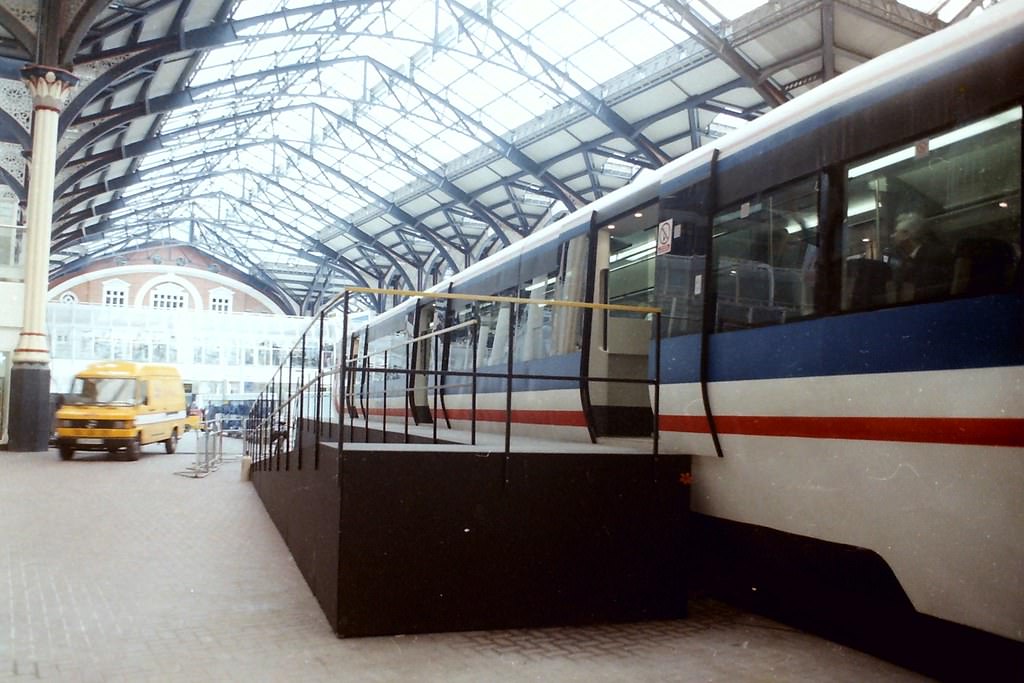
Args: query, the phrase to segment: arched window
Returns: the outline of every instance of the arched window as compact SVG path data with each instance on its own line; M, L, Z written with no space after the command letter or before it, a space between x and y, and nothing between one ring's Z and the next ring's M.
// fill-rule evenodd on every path
M164 309L177 309L186 307L187 295L183 287L177 283L166 282L154 287L150 295L150 305L153 308Z

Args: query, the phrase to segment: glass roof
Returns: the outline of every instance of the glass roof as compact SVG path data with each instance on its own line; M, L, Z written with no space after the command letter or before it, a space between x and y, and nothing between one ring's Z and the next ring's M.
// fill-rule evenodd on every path
M386 270L390 265L380 252L361 248L370 242L422 263L438 239L456 242L465 254L484 227L458 218L457 200L443 183L445 166L483 147L504 151L518 128L590 92L600 100L604 84L690 38L689 25L666 17L663 0L395 0L319 3L310 0L239 0L233 16L237 40L206 53L189 84L192 105L175 110L162 121L160 150L147 153L138 169L143 182L125 194L126 214L145 215L152 231L137 241L164 238L229 242L248 265L305 272L316 267L307 252L322 242L336 256ZM685 4L711 25L736 18L764 4L763 0L694 0ZM437 184L415 217L395 208L394 194L423 179ZM925 11L957 12L965 0L911 0L903 3ZM367 209L392 213L390 222L366 220ZM540 181L528 173L520 179L527 195ZM156 187L160 192L134 190Z
M162 126L163 149L147 155L139 170L147 182L165 185L167 202L155 208L157 215L191 217L189 223L168 220L168 237L187 239L181 231L205 220L240 224L241 249L264 251L251 254L256 262L278 257L270 236L285 244L302 237L344 232L348 220L365 207L386 204L390 194L520 126L629 70L689 37L681 26L653 19L647 10L658 1L603 0L598 11L593 0L493 0L482 2L395 0L304 12L313 2L241 0L234 11L239 40L206 54L190 85L194 104L169 115ZM711 22L737 17L762 1L715 2L715 10L695 2L692 7Z

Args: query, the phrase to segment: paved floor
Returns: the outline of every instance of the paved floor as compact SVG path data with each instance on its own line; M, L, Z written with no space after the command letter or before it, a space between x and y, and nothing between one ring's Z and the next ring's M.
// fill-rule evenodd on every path
M196 442L188 436L175 455L165 455L161 447L146 447L139 462L109 461L105 455L82 454L65 463L55 454L0 452L0 681L289 681L473 681L632 682L655 681L918 681L921 677L861 653L708 600L695 601L687 620L585 627L461 633L340 640L335 637L250 483L241 482L239 462L229 462L204 478L190 476Z

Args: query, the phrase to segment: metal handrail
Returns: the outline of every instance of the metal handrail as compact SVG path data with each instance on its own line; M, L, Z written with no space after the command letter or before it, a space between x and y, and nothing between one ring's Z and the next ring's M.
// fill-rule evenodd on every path
M472 382L456 385L472 387L472 410L471 441L476 443L476 408L477 380L483 378L506 379L506 419L505 452L510 450L512 381L522 379L546 379L566 381L583 381L582 375L538 375L513 372L514 358L515 320L510 320L505 372L479 372L476 366L478 334L472 336L472 370L449 370L438 367L438 353L433 354L433 367L419 369L410 367L409 349L415 344L434 338L436 348L442 338L460 330L479 327L479 320L475 318L405 340L390 347L351 356L345 354L349 341L347 314L350 296L356 293L398 296L423 299L447 299L486 303L506 303L518 306L547 306L651 314L655 337L655 377L639 379L586 376L586 381L597 382L645 384L654 386L653 450L657 454L659 433L661 309L656 307L533 299L517 297L357 287L351 287L330 300L319 312L320 333L316 339L319 357L316 376L306 381L303 370L297 388L290 380L297 346L302 345L302 367L306 366L307 335L313 323L302 334L299 341L289 352L287 361L282 361L265 391L256 402L251 413L245 443L247 453L252 445L258 452L252 453L254 466L266 463L271 455L280 455L281 443L290 446L285 454L284 469L290 468L289 456L297 419L302 422L305 397L312 386L316 385L316 461L318 466L322 426L321 411L325 384L331 388L334 376L360 372L364 378L373 373L385 373L384 390L350 389L346 380L341 380L337 396L328 389L328 400L338 407L338 446L342 448L346 416L353 400L389 395L387 375L438 377L426 386L411 387L407 384L394 392L405 395L415 391L434 392L434 440L437 436L438 395L453 386L440 380L449 377L469 377ZM321 368L324 351L324 319L340 302L342 306L342 359L334 368ZM406 348L406 367L369 367L370 358L384 355L386 365L388 352ZM405 437L408 441L409 401L403 401L405 405ZM282 393L280 381L288 373L288 388ZM296 418L292 419L293 404L297 401ZM334 422L326 427L332 436ZM297 439L301 451L301 434L296 433ZM350 438L355 423L349 425Z

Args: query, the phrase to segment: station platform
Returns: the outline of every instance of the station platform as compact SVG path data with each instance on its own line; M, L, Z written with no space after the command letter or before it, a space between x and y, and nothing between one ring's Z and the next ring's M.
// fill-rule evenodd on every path
M0 452L0 681L309 681L588 681L916 681L928 679L875 658L707 598L693 596L688 619L599 625L337 639L251 483L242 481L239 462L227 462L205 477L178 476L194 462L195 437L187 434L175 455L165 455L161 446L145 446L138 462L110 461L105 454L80 454L66 463L55 453ZM225 453L241 452L241 442L227 439Z

